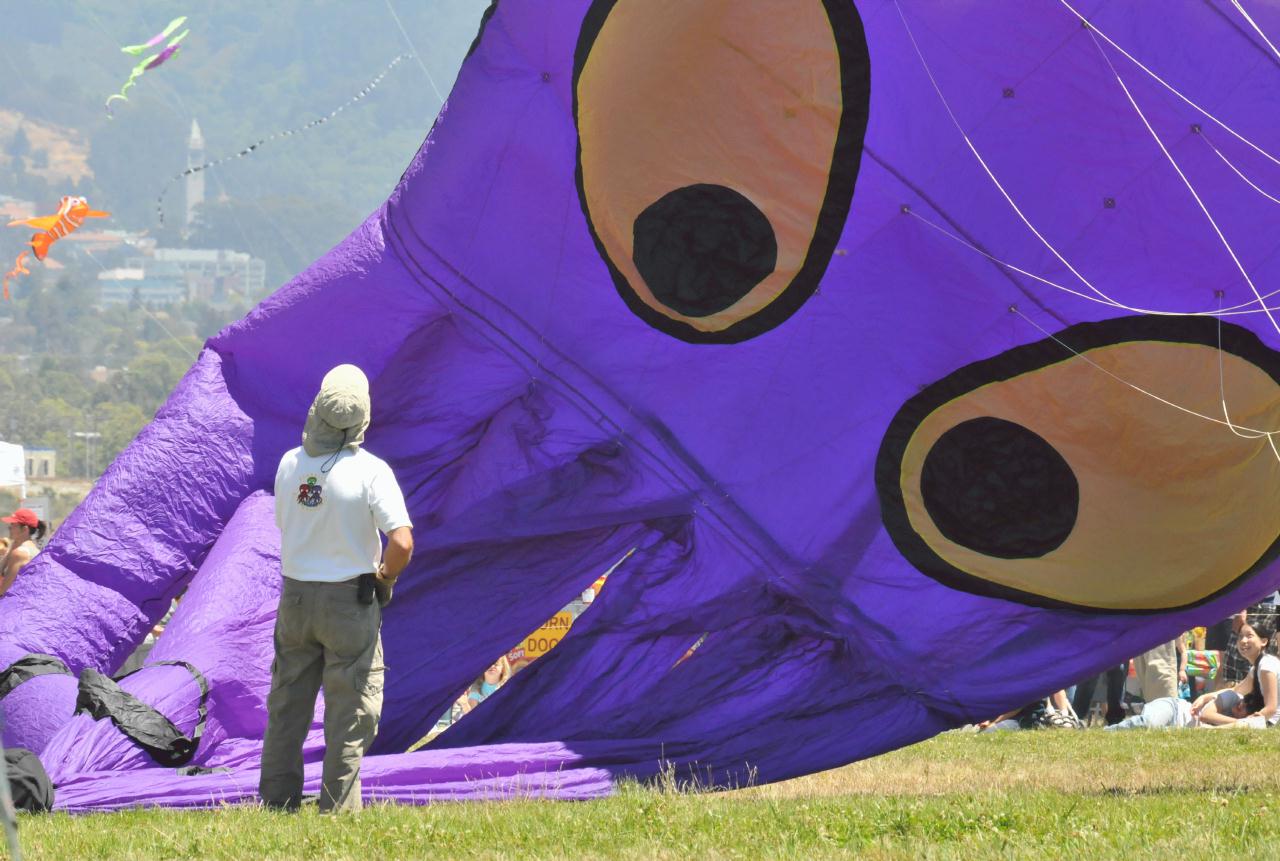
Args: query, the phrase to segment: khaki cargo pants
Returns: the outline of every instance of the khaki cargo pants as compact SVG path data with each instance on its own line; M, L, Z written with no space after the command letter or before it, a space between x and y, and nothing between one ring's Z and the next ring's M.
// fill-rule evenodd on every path
M324 721L325 752L319 805L321 812L357 810L361 807L360 763L364 753L376 735L383 699L384 667L380 636L381 610L376 602L367 605L357 602L357 579L336 583L306 582L284 578L274 637L275 649L259 790L264 805L293 810L300 805L304 778L302 747L312 721L318 690L323 686L325 702Z

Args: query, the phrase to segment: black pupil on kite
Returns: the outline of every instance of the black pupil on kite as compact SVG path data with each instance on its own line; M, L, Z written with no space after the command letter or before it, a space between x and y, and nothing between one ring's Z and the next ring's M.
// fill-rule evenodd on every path
M948 430L937 440L924 460L920 484L924 505L937 528L948 540L988 556L1011 559L1040 557L1059 547L1075 526L1079 504L1079 484L1071 468L1061 454L1042 437L1017 423L990 417L968 420Z
M658 302L687 317L704 317L729 308L775 270L778 244L772 227L763 212L740 193L721 185L697 184L671 191L645 209L634 222L633 260L640 275Z

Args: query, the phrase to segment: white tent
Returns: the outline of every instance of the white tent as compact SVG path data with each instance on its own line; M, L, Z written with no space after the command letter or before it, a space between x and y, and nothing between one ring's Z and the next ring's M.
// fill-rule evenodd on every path
M22 497L26 497L25 462L25 456L23 446L11 443L0 442L0 487L18 486Z

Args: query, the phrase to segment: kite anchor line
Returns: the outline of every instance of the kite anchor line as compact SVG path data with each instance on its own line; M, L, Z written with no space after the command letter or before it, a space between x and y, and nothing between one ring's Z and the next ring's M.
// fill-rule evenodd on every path
M164 198L174 183L196 173L207 171L226 162L248 156L266 144L274 140L303 133L332 119L347 108L366 97L407 55L401 54L393 59L375 78L356 94L334 110L301 126L272 134L258 140L237 152L191 167L171 177L165 184L156 199L156 206L159 225L164 227Z

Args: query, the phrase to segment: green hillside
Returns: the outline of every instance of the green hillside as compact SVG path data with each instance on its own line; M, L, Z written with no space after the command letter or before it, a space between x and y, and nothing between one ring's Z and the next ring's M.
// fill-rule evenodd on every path
M182 244L159 228L155 200L168 179L186 167L186 142L193 118L200 122L209 159L232 152L273 132L302 125L345 103L412 44L421 53L400 63L367 98L304 135L270 143L253 155L209 172L203 230L190 237L192 247L236 247L269 261L268 281L283 281L343 237L385 198L421 142L442 104L435 90L447 94L462 58L476 33L487 0L342 0L276 0L270 3L226 0L183 3L105 0L0 0L0 108L37 122L61 127L88 144L91 176L73 185L37 175L46 157L35 151L0 168L0 193L50 205L73 190L113 213L112 226L161 234L166 244ZM180 53L165 65L144 75L108 120L103 101L121 86L136 59L120 52L120 45L142 42L183 13L191 32ZM169 227L181 216L181 187L165 196ZM22 237L3 237L3 254L21 247ZM0 129L0 152L14 145Z
M93 226L146 232L163 246L234 249L267 261L267 291L274 290L343 238L387 197L424 138L440 108L473 39L488 0L274 0L194 0L183 4L139 0L0 0L0 195L31 202L41 214L54 212L62 195L81 194L113 217ZM11 407L0 418L0 439L57 450L59 478L95 478L151 417L195 357L202 341L249 310L243 299L216 307L193 301L161 308L138 303L96 309L98 272L124 263L128 247L87 256L74 242L56 247L48 265L32 264L32 274L16 281L11 302L0 302L0 398ZM358 93L398 55L418 51L398 64L374 91L330 121L207 173L206 203L190 236L179 234L185 203L180 182L166 196L166 226L157 223L156 198L168 180L187 166L187 141L193 120L199 120L209 160L237 150L261 138L326 115ZM120 45L143 42L183 13L191 32L178 56L143 76L108 120L103 102L122 85L137 58L121 53ZM0 228L0 272L10 267L32 231ZM83 431L101 434L87 451Z

